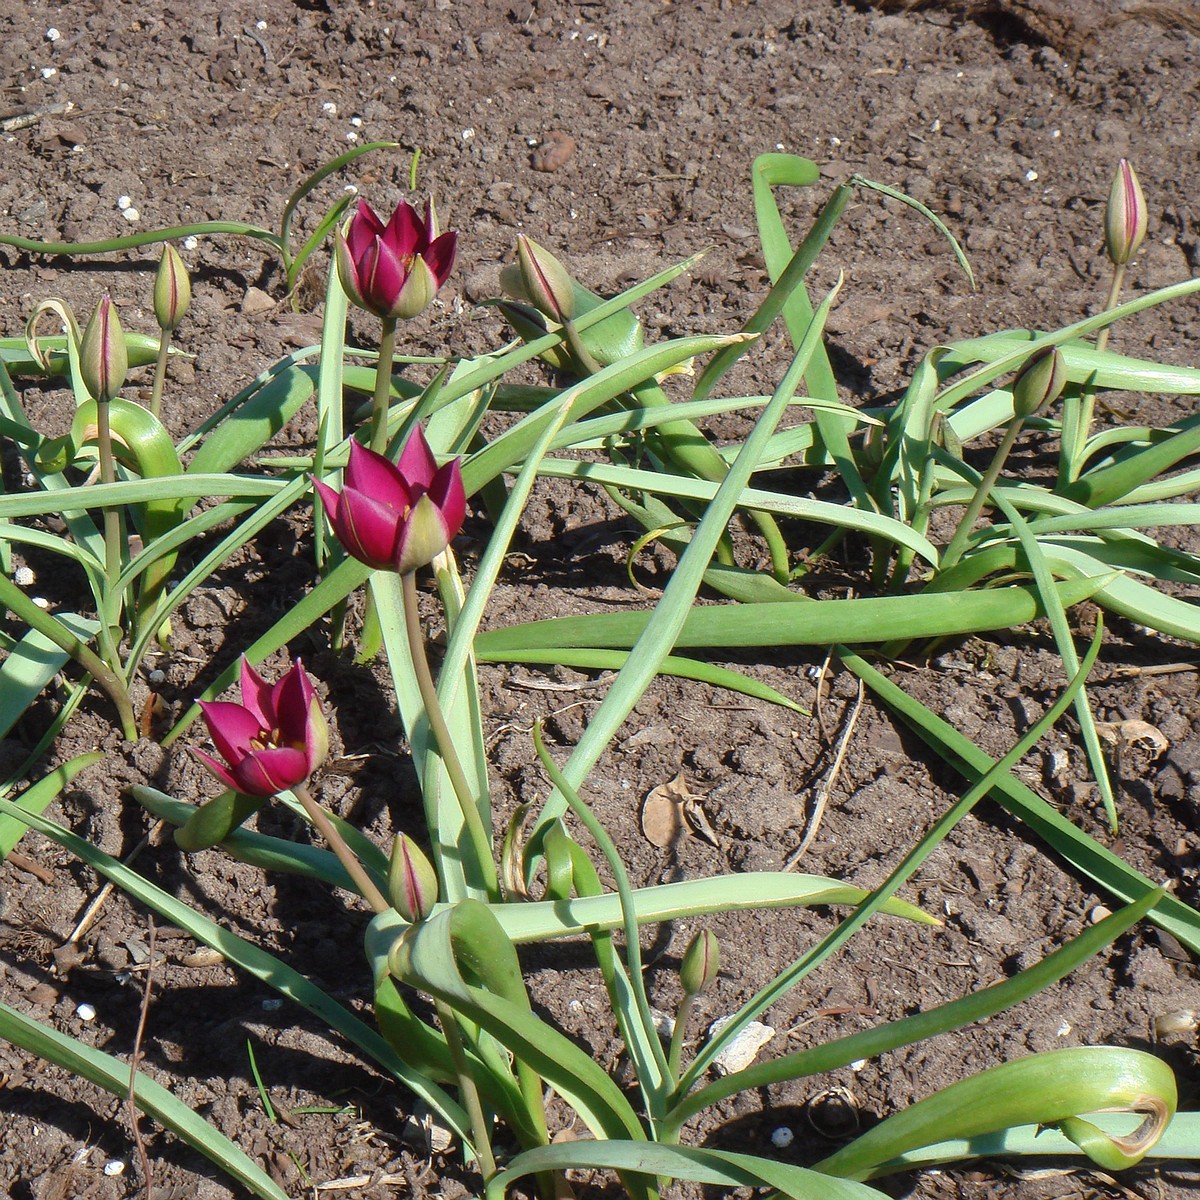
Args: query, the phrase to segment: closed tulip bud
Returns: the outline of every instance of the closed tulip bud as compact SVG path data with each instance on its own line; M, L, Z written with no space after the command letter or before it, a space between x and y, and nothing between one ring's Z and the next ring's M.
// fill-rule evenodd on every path
M715 934L709 928L704 928L694 936L684 955L680 970L680 979L685 993L690 996L697 995L706 989L717 976L720 968L719 944Z
M398 913L411 923L422 921L430 915L438 898L438 878L433 865L412 839L402 833L395 838L390 863L388 878L389 899Z
M1139 248L1146 235L1148 223L1147 205L1140 184L1132 167L1126 159L1121 159L1110 191L1105 214L1105 245L1107 254L1115 265L1127 264Z
M1014 415L1021 418L1034 416L1055 401L1062 391L1067 379L1064 359L1057 347L1047 347L1033 355L1020 370L1012 385Z
M181 322L190 303L191 295L190 279L183 260L174 246L168 243L164 247L156 277L153 296L153 305L157 323L164 332L173 332Z
M128 368L128 356L124 335L111 297L106 294L99 302L85 330L79 347L80 373L85 387L96 402L107 403L118 394L125 381Z
M516 299L526 301L544 315L561 324L576 316L575 284L564 265L544 248L523 235L519 235L517 241L518 263L502 271L501 282L503 289Z

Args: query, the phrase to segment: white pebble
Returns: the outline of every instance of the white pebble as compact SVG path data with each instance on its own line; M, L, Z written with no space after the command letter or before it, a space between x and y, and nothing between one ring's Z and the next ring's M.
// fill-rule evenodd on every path
M755 1059L759 1051L775 1036L776 1030L772 1027L759 1022L751 1022L727 1044L720 1054L716 1057L713 1064L718 1074L727 1075L748 1067ZM715 1036L733 1017L724 1017L713 1023L708 1032L710 1037Z
M122 211L128 210L132 204L131 198L127 195L120 195L116 202L116 207Z
M267 27L267 22L264 20L257 21L255 26L256 30L260 31L264 31Z
M32 603L44 610L48 610L50 607L50 603L45 597L31 597Z
M794 1131L790 1128L785 1126L776 1128L771 1135L771 1141L774 1146L779 1149L784 1149L791 1145L794 1140Z
M56 42L61 39L61 33L56 27L49 27L45 33L45 39L51 43Z
M322 111L331 115L336 115L337 111L337 107L335 103L331 101L327 101L322 104Z
M35 577L33 570L27 566L19 566L14 572L14 581L18 586L25 587L31 586L34 583Z
M77 1005L75 1012L80 1020L87 1022L94 1020L96 1016L96 1009L90 1004L85 1002Z
M351 129L345 134L345 139L352 142L357 141L359 136L356 130Z
M1030 169L1025 174L1026 181L1031 182L1035 182L1039 177L1037 170Z
M852 1071L856 1073L861 1071L867 1064L868 1060L864 1058L864 1059L853 1060L849 1065Z
M464 142L471 140L475 137L475 128L469 127L462 130L461 137Z
M355 128L362 128L363 124L363 119L357 115L350 118L350 125Z
M127 1167L123 1161L114 1159L104 1163L103 1172L105 1176L113 1177L121 1175Z
M1056 1036L1060 1037L1060 1038L1068 1036L1072 1031L1072 1027L1069 1021L1063 1019L1056 1030Z
M128 222L133 223L140 220L140 211L134 207L129 207L122 211L123 218Z
M40 69L40 74L43 79L49 79L58 74L56 67L48 66Z
M151 684L158 685L164 683L166 678L165 672L160 669L153 669L148 674L148 679Z
M184 249L188 251L194 251L199 244L198 239L195 235L190 235L184 239L183 244Z

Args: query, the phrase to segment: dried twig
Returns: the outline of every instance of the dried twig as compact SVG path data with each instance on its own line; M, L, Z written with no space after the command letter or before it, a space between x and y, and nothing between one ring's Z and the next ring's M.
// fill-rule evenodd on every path
M152 1200L152 1171L139 1124L139 1115L136 1103L136 1077L142 1054L142 1046L152 990L156 929L152 914L148 918L148 953L144 986L134 1043L130 1061L130 1078L126 1101L132 1133L139 1158L145 1190L146 1200Z
M864 702L865 686L860 678L856 698L844 717L831 763L814 784L812 814L800 845L789 854L783 865L783 870L790 870L796 865L816 838L830 794L838 776Z

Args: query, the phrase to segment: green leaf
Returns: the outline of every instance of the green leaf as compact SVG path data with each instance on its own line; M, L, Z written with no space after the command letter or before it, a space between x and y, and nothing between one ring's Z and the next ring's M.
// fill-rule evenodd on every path
M134 1098L138 1107L208 1158L251 1193L267 1200L288 1200L287 1194L241 1150L169 1091L139 1071L134 1080ZM0 1001L0 1036L30 1053L57 1065L121 1098L129 1094L130 1066L119 1059L59 1032L47 1025L32 1020Z

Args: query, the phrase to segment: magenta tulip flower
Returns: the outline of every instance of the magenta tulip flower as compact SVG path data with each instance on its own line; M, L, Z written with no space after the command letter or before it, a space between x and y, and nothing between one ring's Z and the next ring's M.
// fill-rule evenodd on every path
M291 670L273 685L267 683L244 658L241 669L242 704L227 702L203 702L199 703L212 740L225 763L200 750L193 751L220 782L243 795L268 797L303 784L328 755L329 731L311 680L297 659Z
M465 516L465 495L458 458L439 468L419 425L408 439L397 465L353 440L341 494L314 478L314 482L337 538L349 554L374 568L395 570L402 576L431 562L460 530Z
M361 199L344 237L339 232L336 242L336 259L341 285L353 303L385 319L412 318L425 310L448 277L455 259L457 234L451 230L439 236L431 202L427 204L423 219L406 200L397 205L386 227L367 202Z

